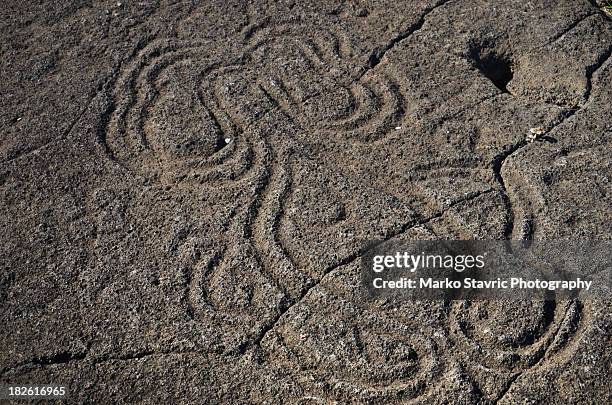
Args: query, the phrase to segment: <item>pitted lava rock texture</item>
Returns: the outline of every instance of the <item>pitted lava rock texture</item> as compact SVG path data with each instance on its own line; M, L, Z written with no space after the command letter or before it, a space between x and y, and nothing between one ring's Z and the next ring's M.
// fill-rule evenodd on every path
M359 262L368 241L394 239L611 239L612 23L602 1L369 0L365 1L75 1L9 2L0 11L2 66L0 74L0 383L60 383L68 386L71 403L175 402L188 403L610 403L610 302L585 300L538 302L389 302L365 299L359 291ZM526 139L532 127L546 134L533 143Z

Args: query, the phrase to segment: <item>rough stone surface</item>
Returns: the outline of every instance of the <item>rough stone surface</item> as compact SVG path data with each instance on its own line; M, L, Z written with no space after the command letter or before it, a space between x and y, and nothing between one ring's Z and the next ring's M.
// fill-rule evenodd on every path
M0 9L0 264L0 383L61 383L69 385L72 402L239 403L612 403L610 383L610 302L382 302L365 300L359 293L359 258L368 240L396 238L520 239L584 238L611 239L612 24L602 1L371 0L367 1L75 1L7 2ZM534 142L526 141L532 127L546 134Z

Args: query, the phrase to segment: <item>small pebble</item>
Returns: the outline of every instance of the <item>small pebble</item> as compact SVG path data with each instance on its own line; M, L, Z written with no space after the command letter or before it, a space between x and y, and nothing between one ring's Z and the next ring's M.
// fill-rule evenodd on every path
M356 10L355 15L359 17L366 17L368 14L368 10L365 8L360 8Z
M229 144L231 142L231 138L225 138L224 140L226 144Z
M401 126L399 126L394 128L397 130L400 130L401 128Z
M535 128L530 128L529 132L526 137L526 141L530 143L534 142L537 139L542 135L544 135L546 131L541 127L533 127Z

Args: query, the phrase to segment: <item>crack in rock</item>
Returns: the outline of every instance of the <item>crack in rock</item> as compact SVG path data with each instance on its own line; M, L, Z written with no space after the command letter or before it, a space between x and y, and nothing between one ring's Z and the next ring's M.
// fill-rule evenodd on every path
M275 328L286 313L295 306L301 303L308 293L322 283L328 275L338 268L344 266L353 262L362 256L366 252L365 248L361 248L356 252L348 256L336 264L325 270L321 278L312 285L305 289L297 299L278 314L271 323L260 332L258 336L251 345L246 344L241 348L240 353L245 353L247 348L251 346L259 346L269 332ZM444 209L437 212L428 217L411 221L402 226L399 230L393 232L374 246L378 246L397 236L403 234L413 228L425 224L441 217L451 209L460 204L477 198L488 193L496 191L492 188L484 191L474 192L463 198L454 202ZM369 249L373 245L368 245Z
M393 38L382 47L378 47L372 51L368 58L368 62L367 66L359 76L358 80L368 72L380 64L387 52L422 28L426 21L428 16L437 9L454 0L442 0L425 10L417 22L412 24L409 28Z
M503 168L507 161L519 152L523 148L530 143L525 140L521 140L494 158L493 163L493 168L494 174L501 187L504 197L505 203L508 207L509 217L504 236L507 239L511 239L513 235L514 221L514 211L512 203L507 190L507 183L502 175ZM612 46L610 46L606 52L602 53L594 64L587 67L586 72L587 83L582 102L575 108L567 111L561 116L560 120L544 132L544 134L549 134L566 121L575 115L589 103L592 91L592 84L593 78L596 74L607 62L611 58Z

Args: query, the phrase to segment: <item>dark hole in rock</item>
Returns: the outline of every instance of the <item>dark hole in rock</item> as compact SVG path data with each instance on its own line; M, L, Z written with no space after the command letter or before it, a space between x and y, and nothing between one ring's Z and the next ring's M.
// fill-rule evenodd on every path
M498 88L505 93L509 93L507 86L513 77L512 63L511 59L490 49L478 49L473 51L471 56L480 72L490 80Z

